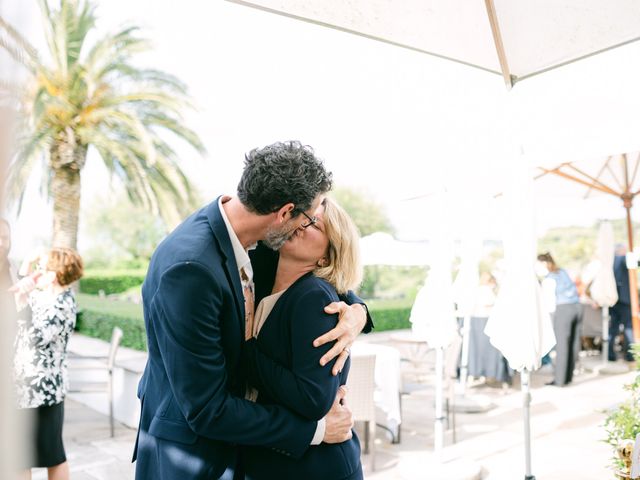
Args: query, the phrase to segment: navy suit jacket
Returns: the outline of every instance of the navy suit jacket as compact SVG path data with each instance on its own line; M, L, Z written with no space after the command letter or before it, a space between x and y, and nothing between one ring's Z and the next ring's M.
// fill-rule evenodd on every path
M618 295L618 303L630 305L630 291L628 270L626 264L626 256L615 256L614 261L614 277L615 277Z
M338 320L337 315L324 314L323 307L338 299L335 289L327 282L308 273L291 285L276 302L257 339L248 343L250 383L259 390L258 403L265 405L283 405L306 419L315 421L324 417L332 406L339 386L346 383L349 367L349 359L339 376L333 376L331 372L335 360L321 368L319 359L331 348L332 343L316 348L312 343L314 339L335 327ZM308 480L342 479L352 475L360 466L360 446L355 432L353 438L340 444L322 444L310 447L300 459L278 454L271 449L259 447L245 447L243 456L247 480L303 479Z
M228 478L236 463L237 445L258 445L276 450L293 458L301 457L307 449L318 424L280 406L259 405L243 399L247 379L242 360L244 344L244 302L238 270L227 230L219 209L218 202L214 201L188 218L159 245L152 258L142 292L148 344L148 361L138 388L138 395L141 401L141 416L134 456L137 480L184 480Z

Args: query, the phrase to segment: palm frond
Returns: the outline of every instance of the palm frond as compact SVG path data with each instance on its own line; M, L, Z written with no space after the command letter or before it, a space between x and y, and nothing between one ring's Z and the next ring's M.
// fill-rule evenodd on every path
M23 53L7 36L0 32L0 48L4 49L8 53L11 58L31 72L35 72L35 68L29 58L25 55Z
M95 14L95 6L86 1L80 2L62 0L62 9L65 20L67 55L67 64L71 66L75 65L80 59L83 46L87 35L92 28L94 28L96 19Z
M25 134L11 165L9 192L21 204L25 186L38 158L48 158L50 150L68 137L60 133L65 132L78 140L78 147L96 149L112 177L121 181L130 199L173 224L194 206L196 194L180 165L180 160L172 146L174 138L183 140L202 155L206 150L196 132L186 126L182 115L186 108L193 108L184 83L174 76L158 70L137 67L134 60L137 53L148 49L151 45L136 26L124 27L90 45L87 40L95 24L95 0L39 0L44 18L44 31L50 57L49 63L43 64L17 33L0 23L0 44L22 64L32 62L33 88L25 89L24 102L17 103ZM44 185L51 179L51 165L45 161L46 174L42 176ZM0 96L10 88L0 83Z
M206 149L200 138L195 131L186 126L178 120L167 115L162 116L156 115L145 115L143 118L143 122L150 127L160 127L170 131L179 138L185 141L201 154L203 155L206 153Z
M7 184L5 190L8 203L17 205L18 214L20 213L28 180L32 173L35 163L38 159L48 148L52 135L52 129L49 127L38 131L33 135L26 137L21 140L17 155L13 159L9 167L9 173L7 177Z
M95 43L89 51L84 62L87 70L96 74L105 68L106 65L120 61L124 58L128 58L134 52L148 47L150 42L136 35L140 31L139 27L133 26L128 26L114 34L108 34L104 36Z
M0 45L17 61L26 67L32 72L40 62L37 51L27 39L16 30L16 29L0 16L0 31L6 35L0 35Z

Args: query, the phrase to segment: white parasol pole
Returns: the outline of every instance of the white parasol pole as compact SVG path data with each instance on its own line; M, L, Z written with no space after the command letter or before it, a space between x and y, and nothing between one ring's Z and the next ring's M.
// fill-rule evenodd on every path
M435 410L434 433L434 448L437 460L442 462L442 451L444 443L443 388L444 390L444 347L440 346L436 348L435 383Z
M602 222L600 225L596 245L596 251L599 264L598 270L591 284L591 296L596 303L602 308L602 363L598 370L602 374L622 373L626 368L621 369L615 365L609 365L608 358L610 310L611 306L615 305L618 300L617 286L613 269L615 251L613 227L610 222Z
M466 390L468 379L469 346L470 340L470 314L465 314L463 318L462 337L461 363L460 370L460 377L459 382L461 395L463 396L466 394Z
M525 367L521 372L521 388L523 396L523 411L524 425L525 447L525 480L535 480L535 478L532 474L531 449L530 415L530 405L531 401L530 388L530 371Z
M607 365L608 361L609 335L608 333L610 321L609 305L602 306L602 361L603 365Z

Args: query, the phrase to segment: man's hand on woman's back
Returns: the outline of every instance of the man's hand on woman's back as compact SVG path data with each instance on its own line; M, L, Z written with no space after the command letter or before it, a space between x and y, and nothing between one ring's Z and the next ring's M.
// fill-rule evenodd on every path
M330 410L325 417L326 424L323 442L328 443L341 443L352 438L352 430L354 423L352 414L346 403L347 387L341 386L338 390L335 400Z

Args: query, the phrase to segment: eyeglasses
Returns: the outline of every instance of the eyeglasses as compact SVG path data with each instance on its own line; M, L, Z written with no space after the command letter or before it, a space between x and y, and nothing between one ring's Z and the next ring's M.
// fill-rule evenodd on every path
M301 212L308 220L309 221L304 223L300 226L305 229L316 224L318 220L317 216L309 217L304 211Z

